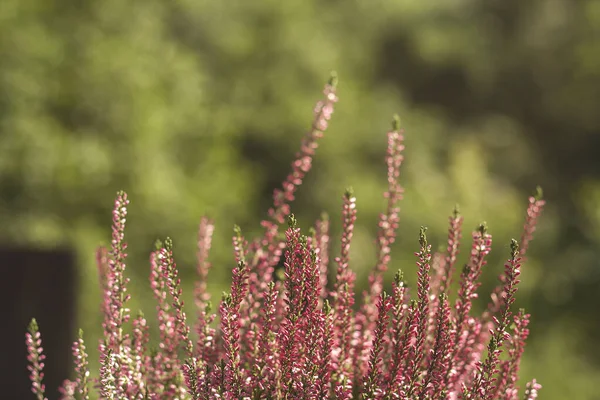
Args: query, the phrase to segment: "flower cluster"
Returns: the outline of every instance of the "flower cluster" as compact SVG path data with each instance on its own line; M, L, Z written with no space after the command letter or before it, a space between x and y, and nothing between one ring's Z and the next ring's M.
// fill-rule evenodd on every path
M104 295L104 338L100 344L100 378L94 383L102 399L415 399L494 399L513 400L518 398L518 370L527 337L530 316L522 310L514 315L511 309L517 291L522 260L545 202L539 197L531 197L521 241L512 240L510 256L487 310L479 317L472 314L472 301L478 297L479 280L493 241L484 223L471 233L471 247L452 301L450 288L460 247L463 220L457 207L450 217L446 251L433 252L424 227L420 230L416 256L417 276L416 290L407 287L402 270L397 272L389 293L384 290L383 274L388 268L399 222L399 204L403 191L398 181L403 158L403 132L396 117L388 136L386 208L380 216L377 243L377 260L369 276L369 288L355 307L355 274L350 267L350 252L357 211L356 198L350 188L342 198L341 253L332 258L336 267L334 282L328 282L330 221L325 214L306 235L301 231L289 205L311 166L318 139L323 136L337 100L335 76L325 87L323 100L315 106L315 121L305 138L281 190L274 192L274 204L263 224L264 234L250 241L237 226L231 239L235 264L230 291L224 294L215 313L206 284L214 223L205 218L200 222L197 258L198 281L195 292L197 314L192 329L188 323L171 240L159 241L150 258L150 283L155 297L160 336L159 348L150 352L147 322L141 313L132 319L128 307L124 232L129 201L125 193L118 193L113 214L113 238L110 250L101 249L96 253ZM61 390L61 399L89 398L91 380L82 332L73 346L76 381L65 381ZM38 327L34 319L27 335L32 387L38 399L45 399L43 376L44 359ZM535 399L541 386L534 379L524 389L525 399ZM284 274L274 274L282 256ZM278 231L287 222L285 236Z

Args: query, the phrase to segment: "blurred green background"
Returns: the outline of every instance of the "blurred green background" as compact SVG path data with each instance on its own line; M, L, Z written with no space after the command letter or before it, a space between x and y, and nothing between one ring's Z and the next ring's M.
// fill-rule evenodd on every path
M94 360L101 327L100 297L93 252L98 244L109 244L112 203L117 189L127 190L131 201L128 223L132 309L142 308L150 318L155 308L148 285L148 255L157 237L172 236L188 302L192 291L197 225L203 214L216 220L210 289L214 296L227 289L233 257L229 242L234 222L248 235L260 231L259 221L266 216L273 191L285 177L330 70L339 71L339 102L312 169L292 208L305 229L325 210L331 214L334 245L338 236L341 199L345 186L353 185L358 201L359 219L351 256L362 289L375 258L373 239L379 213L384 207L386 131L393 113L400 113L406 132L406 159L400 179L406 190L392 272L400 266L412 276L419 225L427 225L433 246L444 245L447 217L458 202L465 217L464 249L469 247L469 231L486 219L495 244L480 293L485 302L506 257L510 238L520 236L528 196L541 184L548 203L524 268L517 304L532 313L531 335L522 370L522 380L539 379L542 399L599 399L600 361L598 299L600 260L600 2L593 0L347 0L179 1L2 0L0 8L0 238L5 244L49 248L70 246L77 250L79 277L78 325L83 328Z

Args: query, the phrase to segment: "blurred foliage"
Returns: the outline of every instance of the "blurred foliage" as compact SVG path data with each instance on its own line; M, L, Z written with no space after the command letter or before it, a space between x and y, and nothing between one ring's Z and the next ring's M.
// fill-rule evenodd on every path
M353 184L358 200L359 220L351 255L362 286L373 261L377 214L383 209L385 133L392 113L400 112L407 133L402 182L406 189L399 238L394 250L394 268L412 269L419 225L428 225L434 243L444 245L447 216L458 202L466 219L464 249L468 248L468 231L486 219L495 243L481 295L484 302L507 255L509 239L520 236L527 196L541 183L549 201L524 271L518 303L533 314L530 345L522 378L538 377L545 399L593 399L593 385L600 377L600 346L596 340L600 257L600 134L600 96L600 2L590 0L397 1L393 0L175 1L3 0L0 4L0 220L4 242L47 247L72 244L78 251L81 268L80 322L93 348L100 334L99 293L93 255L96 245L109 243L110 212L115 191L125 189L131 200L128 227L132 309L143 308L149 316L154 306L147 286L148 254L156 237L173 236L187 296L191 295L197 222L204 213L217 223L210 288L216 294L228 286L232 257L230 239L234 221L249 235L256 233L270 203L272 190L284 179L329 70L336 69L340 74L339 103L311 171L292 208L306 229L324 209L330 213L336 242L343 188Z

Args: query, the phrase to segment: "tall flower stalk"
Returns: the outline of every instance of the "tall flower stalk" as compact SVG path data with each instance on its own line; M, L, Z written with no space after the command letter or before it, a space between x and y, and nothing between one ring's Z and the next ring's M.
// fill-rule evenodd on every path
M89 376L90 374L88 366L88 356L86 352L86 349L83 338L83 332L80 328L78 340L73 345L72 349L75 360L75 368L76 376L75 389L81 396L81 400L89 400Z
M26 342L28 354L27 358L29 363L28 369L30 372L30 378L32 385L32 391L38 400L47 400L45 396L45 386L43 383L44 371L43 373L45 356L43 353L42 343L38 325L36 320L33 318L29 325L27 334L26 335Z

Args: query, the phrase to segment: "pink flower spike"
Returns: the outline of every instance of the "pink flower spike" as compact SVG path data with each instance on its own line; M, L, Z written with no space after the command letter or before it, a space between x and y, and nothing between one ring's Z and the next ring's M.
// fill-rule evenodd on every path
M75 370L77 375L75 384L75 388L82 400L89 400L89 384L88 382L90 373L88 366L88 356L86 352L86 349L83 338L83 332L80 328L78 340L73 344L72 349L75 360Z
M409 378L407 392L407 396L411 397L416 390L418 378L421 372L421 363L424 357L425 342L428 329L429 305L429 296L430 288L429 284L430 278L429 274L431 267L431 247L427 240L425 227L421 227L419 238L420 248L419 252L414 254L418 257L417 265L418 269L418 282L417 286L418 298L418 306L415 317L416 321L416 339L413 348L413 356L408 363L407 374Z
M382 288L382 274L387 270L391 257L391 245L395 242L396 234L399 223L399 214L400 210L398 204L402 198L404 190L399 183L400 168L404 159L403 153L404 147L404 131L400 127L400 118L395 114L392 124L392 130L387 134L388 140L388 144L386 157L388 188L384 195L387 200L387 204L385 213L380 214L377 240L378 260L369 278L369 282L370 290L369 294L371 298L377 298L381 292Z
M392 306L392 329L391 333L392 339L392 350L391 365L389 369L389 382L388 392L396 391L400 380L400 372L406 360L402 357L409 340L403 340L403 328L405 325L405 321L408 308L405 303L407 296L407 291L406 282L404 282L404 276L402 271L398 270L395 276L393 285ZM406 326L405 331L410 329Z
M119 398L123 398L123 396L119 397L117 389L117 383L114 372L118 367L117 360L109 346L105 344L103 348L107 349L105 353L101 355L100 380L100 394L104 399L113 400Z
M450 321L449 323L450 312L447 295L444 293L439 294L439 305L436 322L435 341L434 347L431 351L431 359L423 382L420 388L420 393L418 397L421 400L428 398L427 395L431 393L437 393L443 389L444 375L448 358L448 349L451 344L449 339L449 335Z
M107 286L105 289L105 300L108 304L105 308L104 328L106 341L104 345L108 346L119 358L124 351L123 347L128 338L124 331L124 326L129 320L129 309L125 306L130 297L126 287L129 281L124 275L126 267L125 261L127 256L126 251L127 245L124 239L124 233L127 214L127 208L129 201L125 192L119 191L115 200L113 212L111 251L109 252L108 263L109 268ZM115 371L115 375L117 382L121 381L121 371ZM103 352L102 347L99 351Z
M320 261L319 266L320 277L319 284L321 291L320 295L322 299L326 298L328 294L327 288L328 278L329 254L329 240L330 242L329 232L330 224L328 215L326 213L322 213L320 219L316 221L315 228L315 242L314 246Z
M207 278L211 265L208 260L209 254L212 244L212 239L214 231L214 223L206 217L202 217L199 225L198 234L197 267L198 279L196 283L195 291L196 303L199 310L201 310L207 305L205 304L209 299L209 293L207 293L206 288Z
M353 313L352 308L354 304L354 289L355 273L349 269L349 253L357 214L356 199L351 188L348 188L343 198L342 221L341 254L334 259L337 265L337 274L332 294L333 300L334 328L334 340L335 346L339 349L334 360L337 366L337 371L334 371L334 379L337 380L337 375L349 377L348 378L352 377L351 348Z
M529 197L529 202L526 215L527 214L520 242L520 255L524 258L529 246L530 241L533 240L533 236L536 229L536 226L545 204L545 200L543 200L543 193L541 187L537 186L536 195Z
M448 294L448 290L452 282L452 277L454 274L454 268L457 258L459 252L460 242L462 235L462 230L463 218L459 212L458 205L456 205L454 209L453 214L449 219L449 223L447 247L447 252L445 260L445 271L443 275L441 291Z
M219 310L221 318L221 328L226 361L224 373L224 386L226 390L226 398L237 399L245 393L240 365L241 360L240 349L240 329L241 325L240 316L240 308L243 300L246 296L248 288L248 267L245 261L241 260L233 271L233 275L230 294L224 293ZM241 231L239 235L241 238Z
M161 272L166 283L173 301L173 307L175 311L175 316L177 323L177 328L180 338L188 357L193 359L194 355L194 347L190 337L190 329L187 324L186 315L182 298L182 294L181 285L176 265L173 256L173 243L171 239L167 238L164 243L164 247L159 251L157 256Z
M504 305L501 314L500 318L495 319L496 323L496 327L491 331L491 338L488 347L488 354L485 362L479 364L476 378L469 392L473 396L480 396L486 400L491 400L494 389L495 379L493 378L498 372L499 357L502 351L502 344L510 337L506 331L511 314L510 307L514 301L517 288L520 264L519 245L515 239L511 240L511 257L505 265Z
M43 384L44 372L43 373L45 356L43 353L42 343L38 325L36 320L32 319L29 325L27 334L26 335L26 342L28 354L27 358L29 362L28 370L30 371L30 379L32 386L31 390L36 396L38 400L48 400L45 396L45 385Z
M363 386L363 391L364 397L369 399L378 397L382 394L381 387L383 374L380 368L381 360L380 356L384 346L384 342L387 340L385 335L387 331L387 326L389 318L388 313L392 306L392 298L388 296L386 292L381 293L377 306L378 312L378 316L375 330L373 334L374 339L371 349L369 363L369 367L366 379Z
M291 165L291 171L282 184L282 188L274 190L273 199L273 207L268 212L270 219L262 222L263 227L265 227L265 233L261 241L261 246L269 248L268 252L277 257L272 260L276 263L279 258L274 253L279 251L280 247L276 242L276 238L278 231L278 225L284 223L285 219L290 213L290 208L289 203L295 199L295 193L297 189L302 183L306 175L310 170L312 166L312 159L318 146L318 141L323 135L328 126L330 120L334 110L334 106L338 99L336 95L337 79L337 74L333 71L331 77L325 87L323 93L325 98L319 101L314 108L314 120L311 128L302 140L300 149Z

